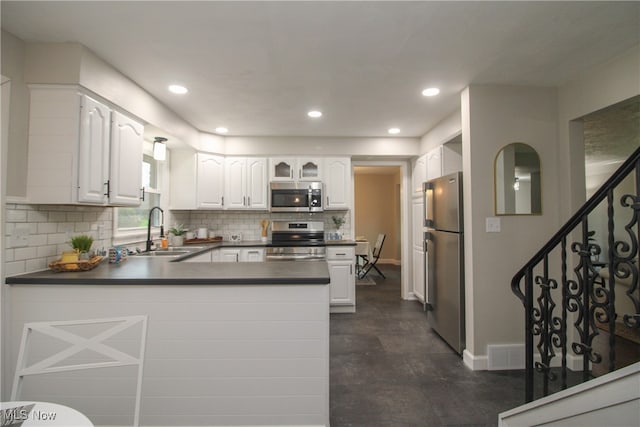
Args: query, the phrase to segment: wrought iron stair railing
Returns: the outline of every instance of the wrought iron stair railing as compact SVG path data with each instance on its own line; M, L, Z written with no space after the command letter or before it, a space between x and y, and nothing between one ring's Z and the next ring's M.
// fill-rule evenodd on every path
M525 369L526 381L525 398L526 403L555 391L593 378L592 368L608 359L606 370L610 372L616 369L616 328L624 328L636 332L640 331L640 287L638 282L640 259L639 247L640 231L640 150L639 147L604 184L512 279L511 288L525 307ZM606 241L595 242L593 238L594 231L589 228L589 216L606 207ZM622 182L628 187L629 179L636 184L632 192L614 195ZM593 348L597 337L600 342L605 341L606 347L604 351ZM625 299L623 312L615 309L617 298ZM569 369L570 362L576 362L582 369L577 371ZM600 263L595 259L603 255L606 262Z

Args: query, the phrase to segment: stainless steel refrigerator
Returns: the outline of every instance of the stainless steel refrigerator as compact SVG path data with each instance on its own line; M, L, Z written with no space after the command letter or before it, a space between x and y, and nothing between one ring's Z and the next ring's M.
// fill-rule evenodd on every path
M458 172L429 181L424 184L425 208L425 243L426 271L425 278L427 319L431 326L459 355L465 349L464 266L463 221L462 173Z

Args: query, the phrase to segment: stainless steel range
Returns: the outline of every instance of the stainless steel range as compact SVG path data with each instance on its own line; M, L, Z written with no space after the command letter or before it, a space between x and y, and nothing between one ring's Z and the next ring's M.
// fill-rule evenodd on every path
M324 245L324 223L321 221L297 221L273 221L272 226L272 241L271 246L267 247L266 254L267 261L290 260L322 260L326 259L326 249Z

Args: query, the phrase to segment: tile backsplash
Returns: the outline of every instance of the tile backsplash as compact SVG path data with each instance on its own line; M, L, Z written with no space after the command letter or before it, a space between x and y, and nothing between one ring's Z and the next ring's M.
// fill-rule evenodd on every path
M36 205L8 203L6 207L5 236L5 275L8 276L47 269L49 262L59 259L62 252L71 249L69 242L72 236L79 234L87 234L94 237L93 249L108 248L113 245L113 237L114 207L77 206L73 205ZM324 220L326 233L335 232L336 228L332 220L333 216L343 217L346 221L340 230L346 238L352 238L350 216L348 211L333 211L313 214L293 213L279 213L247 211L182 211L176 210L167 215L165 225L167 229L176 224L182 224L191 230L205 227L226 239L233 233L241 233L243 240L260 240L260 221L266 219L270 221L279 220Z
M107 248L111 245L113 228L113 209L108 207L75 206L67 205L37 205L15 204L8 203L6 207L5 236L6 247L5 258L5 272L6 276L47 269L49 262L59 259L62 252L72 249L69 243L72 236L79 234L88 234L94 237L93 249Z
M241 233L243 240L259 240L261 235L260 222L264 219L271 221L278 220L304 220L325 221L325 232L335 232L335 226L331 216L343 217L346 221L340 230L345 237L351 237L351 227L349 211L333 211L313 214L295 213L275 213L260 211L256 212L240 211L172 211L174 219L177 223L182 224L190 230L195 231L202 227L207 228L227 240L230 234ZM269 237L271 231L269 227Z

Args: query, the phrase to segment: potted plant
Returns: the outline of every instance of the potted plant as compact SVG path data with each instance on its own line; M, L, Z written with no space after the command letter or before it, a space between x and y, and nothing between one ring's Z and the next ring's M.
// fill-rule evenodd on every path
M93 237L91 236L82 234L72 237L70 243L72 247L78 255L78 259L82 260L85 259L85 260L90 258L90 253L91 247L93 243Z
M183 246L184 244L184 235L185 235L187 231L182 224L177 224L173 226L175 227L170 228L168 232L174 236L172 240L173 240L173 246Z
M342 234L341 236L340 229L341 227L346 221L344 217L336 216L332 216L332 220L336 228L335 239L337 240L341 240L342 238Z

